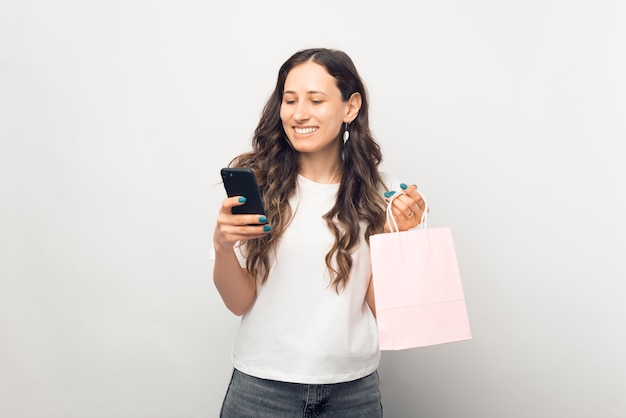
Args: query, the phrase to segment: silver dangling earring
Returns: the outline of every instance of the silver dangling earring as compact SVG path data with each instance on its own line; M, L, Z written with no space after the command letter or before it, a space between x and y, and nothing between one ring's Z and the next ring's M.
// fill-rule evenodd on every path
M350 134L348 128L349 128L349 124L347 123L345 123L345 126L343 134L343 141L344 145L346 144L350 137Z

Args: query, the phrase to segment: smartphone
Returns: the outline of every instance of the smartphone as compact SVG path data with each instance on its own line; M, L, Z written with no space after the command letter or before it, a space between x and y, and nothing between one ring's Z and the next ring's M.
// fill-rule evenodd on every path
M234 214L261 214L266 215L264 208L260 191L254 174L252 170L247 168L221 168L221 174L226 192L229 197L236 196L244 196L247 200L243 205L234 207L230 210Z

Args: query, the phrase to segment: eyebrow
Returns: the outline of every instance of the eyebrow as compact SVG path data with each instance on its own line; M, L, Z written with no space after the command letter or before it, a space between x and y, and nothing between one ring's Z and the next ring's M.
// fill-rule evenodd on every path
M325 93L321 91L309 90L311 91L307 91L307 94L321 94L328 97L329 96ZM288 90L290 91L285 91L284 90L283 95L288 94L296 94L296 92L294 91Z

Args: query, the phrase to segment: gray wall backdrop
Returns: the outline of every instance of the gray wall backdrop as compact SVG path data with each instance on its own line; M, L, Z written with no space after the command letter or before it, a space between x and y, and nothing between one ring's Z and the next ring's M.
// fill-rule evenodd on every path
M474 337L472 341L384 354L380 370L386 417L471 418L625 417L626 413L626 247L624 146L626 137L626 4L622 0L438 1L255 1L241 2L116 0L106 1L2 1L0 12L0 416L10 418L169 418L216 417L231 371L229 351L239 320L226 310L213 287L209 257L214 221L223 193L218 172L236 153L246 150L262 107L273 87L278 66L296 50L316 45L343 49L352 56L368 86L372 104L372 126L385 152L384 168L405 181L418 184L432 205L430 226L452 226Z

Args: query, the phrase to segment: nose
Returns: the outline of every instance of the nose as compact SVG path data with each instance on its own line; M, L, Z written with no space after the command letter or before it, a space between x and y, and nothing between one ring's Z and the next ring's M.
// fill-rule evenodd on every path
M308 119L309 115L309 111L307 107L307 104L303 102L299 102L301 103L298 103L295 109L293 116L295 120L300 121Z

